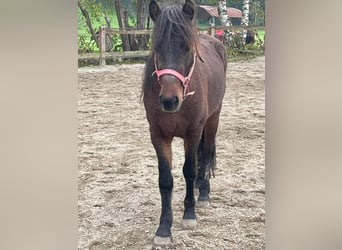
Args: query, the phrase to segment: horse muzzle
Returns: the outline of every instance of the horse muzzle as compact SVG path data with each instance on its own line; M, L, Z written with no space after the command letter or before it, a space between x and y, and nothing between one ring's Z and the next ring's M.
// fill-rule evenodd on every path
M160 100L161 110L165 112L176 112L180 109L181 105L181 101L180 101L178 96L164 97L166 96L160 96L159 98Z

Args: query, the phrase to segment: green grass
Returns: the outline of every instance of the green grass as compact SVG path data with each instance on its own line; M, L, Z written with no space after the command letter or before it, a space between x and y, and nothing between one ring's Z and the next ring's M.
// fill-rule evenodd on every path
M264 41L265 29L259 29L255 31L257 32L259 37L262 41L264 44Z

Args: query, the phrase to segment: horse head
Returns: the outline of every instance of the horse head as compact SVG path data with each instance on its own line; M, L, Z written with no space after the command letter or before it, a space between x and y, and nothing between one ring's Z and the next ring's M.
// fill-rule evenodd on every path
M152 40L152 52L154 56L154 63L155 69L154 73L157 77L160 87L160 91L159 98L162 111L169 112L177 112L180 108L185 98L195 92L189 92L189 83L195 66L196 56L196 49L197 37L192 24L195 12L195 8L194 4L191 0L187 0L183 6L177 5L169 6L162 8L157 4L155 0L152 0L149 5L150 16L154 23L154 30Z

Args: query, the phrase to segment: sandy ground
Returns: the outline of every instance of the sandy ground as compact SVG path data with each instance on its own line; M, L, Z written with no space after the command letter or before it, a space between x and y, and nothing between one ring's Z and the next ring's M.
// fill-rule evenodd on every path
M148 126L140 96L141 82L144 64L87 67L79 69L79 214L79 250L122 249L153 249L152 242L159 220L161 206L158 185L158 177L157 160L149 138ZM216 177L211 180L211 207L197 209L199 224L195 230L184 230L181 226L185 185L182 168L184 158L182 140L177 138L173 141L173 166L174 186L173 197L174 223L172 229L173 242L167 249L265 249L265 88L264 57L258 57L249 61L233 62L228 64L227 80L228 84L222 110L217 138L217 164Z

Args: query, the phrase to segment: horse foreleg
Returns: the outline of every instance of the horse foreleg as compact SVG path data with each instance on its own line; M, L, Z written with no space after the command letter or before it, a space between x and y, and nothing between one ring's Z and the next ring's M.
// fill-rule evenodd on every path
M185 228L194 228L197 224L195 212L195 206L196 202L194 196L194 184L196 176L196 153L200 137L200 133L198 134L192 135L184 139L185 157L185 162L183 168L183 174L185 178L186 184L186 193L184 201L184 213L182 223Z
M161 196L161 202L162 208L159 227L155 234L154 243L158 245L166 245L171 243L171 237L172 215L171 198L172 194L173 184L173 178L171 172L172 156L171 147L171 143L172 139L168 140L163 139L159 137L151 136L152 142L157 154L158 159L159 181L159 188Z

